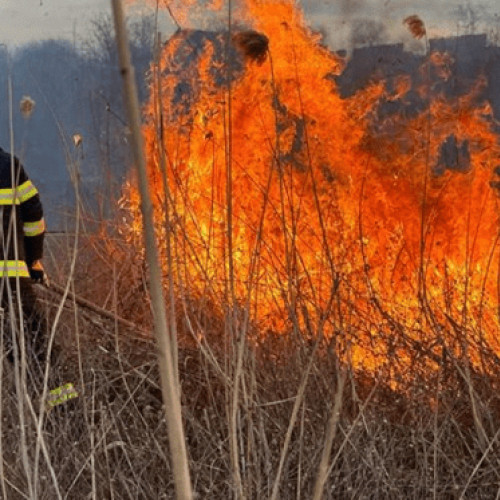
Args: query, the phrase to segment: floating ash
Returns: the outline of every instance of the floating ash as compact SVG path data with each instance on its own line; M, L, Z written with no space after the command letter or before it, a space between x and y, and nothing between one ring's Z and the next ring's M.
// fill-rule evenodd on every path
M426 29L423 21L416 15L412 15L404 18L404 23L408 28L411 33L415 38L419 40L423 38L426 34Z
M242 53L245 59L261 64L266 60L269 48L269 41L268 36L253 30L252 30L238 32L233 35L233 41Z
M73 138L73 142L75 147L77 148L81 146L83 142L83 138L81 134L77 133L75 133L72 138Z
M22 115L25 119L29 119L31 116L35 108L36 102L29 96L23 96L20 102L20 110Z

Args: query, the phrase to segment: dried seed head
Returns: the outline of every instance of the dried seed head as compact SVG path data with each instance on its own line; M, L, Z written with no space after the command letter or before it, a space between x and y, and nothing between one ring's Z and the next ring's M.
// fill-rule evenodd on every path
M77 133L73 135L73 140L75 147L78 147L82 145L83 139L82 135Z
M36 104L35 102L31 97L27 96L23 96L20 102L20 110L22 114L22 115L25 119L29 119L31 116L34 110Z
M269 45L269 41L268 37L261 33L251 30L239 32L233 35L233 41L245 58L258 64L262 64L266 58Z
M426 30L424 22L416 15L412 15L405 18L403 22L408 28L411 33L415 38L419 40L425 36Z

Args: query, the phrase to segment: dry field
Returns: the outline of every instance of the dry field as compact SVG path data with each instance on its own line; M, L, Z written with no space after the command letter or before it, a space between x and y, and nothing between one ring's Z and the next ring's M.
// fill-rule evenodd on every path
M500 426L497 377L476 375L463 360L447 356L432 376L420 377L418 367L428 352L414 352L415 374L402 389L391 390L389 371L372 374L355 372L337 359L329 341L318 343L288 336L270 336L245 350L235 428L230 409L234 391L235 360L223 315L207 302L178 297L179 370L182 393L182 408L193 487L199 498L215 499L240 498L263 499L272 497L282 499L311 499L325 447L329 445L328 474L323 499L399 499L403 498L474 499L498 497L500 451L497 440ZM82 396L47 413L40 411L40 388L28 382L28 391L15 387L14 366L4 359L1 377L2 387L2 498L15 499L167 499L175 496L154 343L146 334L126 328L68 301L57 319L58 297L50 292L41 294L55 328L54 344L59 356L49 371L49 385L72 380ZM140 318L121 297L126 297L131 286L111 277L121 270L96 265L102 240L89 238L81 240L83 286L75 277L74 288L88 289L87 298L111 310L108 296L113 296L120 315ZM229 442L234 432L237 437L241 492L236 484ZM83 269L86 261L94 263L92 269L100 275L101 286L91 289L92 268ZM141 303L148 309L147 294L142 290ZM138 302L137 294L129 302Z

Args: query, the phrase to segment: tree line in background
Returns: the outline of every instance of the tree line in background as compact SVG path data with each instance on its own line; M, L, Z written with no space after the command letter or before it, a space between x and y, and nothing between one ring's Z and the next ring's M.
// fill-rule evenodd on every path
M9 73L12 81L13 127L16 155L21 159L42 194L46 210L49 230L55 231L71 229L75 194L71 179L72 174L79 177L82 198L89 212L101 217L108 215L111 201L119 197L121 184L130 164L129 149L126 140L126 124L122 101L120 75L117 69L117 54L111 17L102 16L93 21L87 39L83 41L49 40L23 46L12 52L0 49L0 116L0 147L10 150ZM152 58L155 28L154 18L149 16L129 21L131 49L141 101L143 103L148 93L146 76ZM36 102L31 116L23 116L20 110L20 103L24 96L28 96Z

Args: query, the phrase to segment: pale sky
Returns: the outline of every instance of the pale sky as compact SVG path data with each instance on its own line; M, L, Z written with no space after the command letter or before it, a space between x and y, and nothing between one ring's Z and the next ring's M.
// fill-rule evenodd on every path
M72 40L76 38L85 38L90 21L103 14L111 15L111 0L0 0L0 43L12 46L54 38L62 38ZM153 12L142 5L138 1L135 10Z
M0 43L12 45L51 38L72 38L75 31L77 35L83 35L86 23L101 12L110 12L110 2L106 0L0 0Z
M463 10L463 25L470 24L471 19L467 20L468 12L473 11L478 15L477 26L481 32L486 22L500 26L500 2L492 0L306 0L298 0L303 6L313 27L327 33L329 43L337 48L346 48L345 44L356 43L357 33L367 21L375 28L379 25L383 28L382 32L389 41L397 41L406 36L402 24L402 19L410 14L417 14L423 18L431 35L463 33L467 28L457 25L456 11L461 6ZM49 38L81 39L85 37L89 21L102 13L110 13L110 0L0 0L0 44L14 46L33 41L39 41Z

